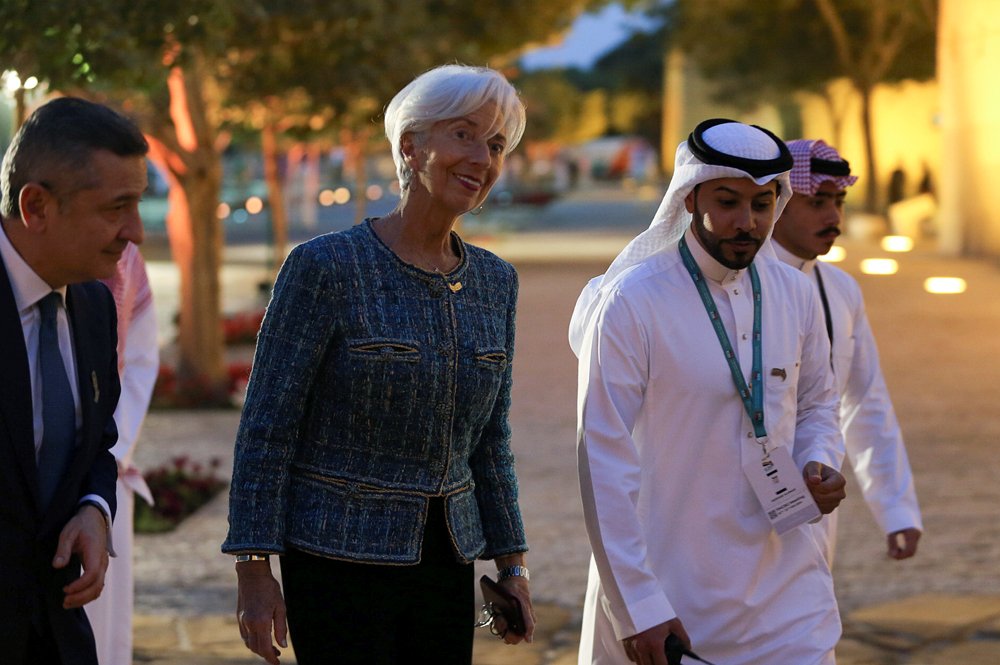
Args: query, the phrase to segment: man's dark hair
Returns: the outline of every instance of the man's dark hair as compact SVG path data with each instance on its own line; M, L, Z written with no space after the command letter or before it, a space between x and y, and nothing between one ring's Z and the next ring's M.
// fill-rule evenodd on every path
M128 119L108 107L79 98L63 97L49 102L35 110L16 133L5 154L0 172L0 213L4 218L19 217L18 198L21 190L28 182L43 182L49 187L54 187L61 174L77 174L85 178L92 153L97 150L107 150L121 157L142 156L147 154L149 146L140 130Z

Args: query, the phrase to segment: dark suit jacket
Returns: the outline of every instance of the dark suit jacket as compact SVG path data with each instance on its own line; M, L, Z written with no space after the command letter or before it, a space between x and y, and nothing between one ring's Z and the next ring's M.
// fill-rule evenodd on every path
M56 570L51 565L60 531L79 508L78 501L87 494L101 495L115 511L116 462L109 451L118 438L113 416L120 390L116 354L117 318L113 299L108 289L97 281L69 286L66 301L72 329L82 414L82 428L71 464L46 511L41 511L35 455L29 368L21 325L6 269L0 260L0 642L3 653L0 661L20 665L26 661L25 650L31 624L46 617L60 650L64 665L97 665L92 632L83 609L63 610L63 587L80 576L80 563L75 556L64 569Z

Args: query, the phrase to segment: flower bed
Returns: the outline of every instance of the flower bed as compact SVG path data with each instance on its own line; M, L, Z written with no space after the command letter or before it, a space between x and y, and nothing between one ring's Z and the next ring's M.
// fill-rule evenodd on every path
M214 389L205 382L197 380L180 380L173 368L165 364L160 366L151 401L151 408L216 408L242 405L251 370L251 364L247 362L236 362L228 365L226 369L227 374L225 388Z
M173 530L179 523L227 487L227 482L216 476L221 460L212 457L207 466L192 461L186 455L174 458L169 464L154 468L143 475L156 502L152 507L140 500L135 502L134 529L135 533L160 533Z

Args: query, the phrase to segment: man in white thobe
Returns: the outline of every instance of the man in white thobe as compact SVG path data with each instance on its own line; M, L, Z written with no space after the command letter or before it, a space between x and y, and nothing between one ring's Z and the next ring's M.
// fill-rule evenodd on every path
M848 164L835 149L821 140L797 140L787 143L795 164L790 175L793 195L775 226L773 237L773 248L779 259L806 274L824 305L824 320L832 346L832 364L841 401L841 425L848 457L867 504L880 528L886 535L888 556L898 560L914 556L923 527L912 475L901 432L880 367L877 348L867 317L860 287L855 279L841 269L829 264L817 265L817 257L826 254L840 234L846 188L857 182ZM837 517L835 512L822 520L819 529L832 567Z
M580 296L570 327L570 342L580 358L578 461L586 524L594 553L586 597L579 658L580 664L665 663L664 640L671 634L703 658L721 665L816 665L833 663L833 650L841 631L829 568L808 520L833 510L843 497L843 442L838 428L836 395L820 305L806 278L760 250L791 192L787 174L792 161L783 143L767 130L724 120L703 121L678 148L672 182L650 228L631 242L602 276L594 279ZM813 512L790 525L770 520L755 489L771 457L786 459L781 485L799 479L797 491ZM749 406L760 395L760 408Z
M151 506L153 498L141 473L132 461L139 433L148 409L159 367L159 349L157 339L157 326L151 290L143 258L137 247L130 243L119 260L115 276L105 282L114 297L118 319L118 368L121 384L121 395L114 416L119 434L118 441L111 451L118 463L118 477L116 490L118 509L112 528L112 541L115 545L117 556L109 563L102 596L84 607L95 636L99 664L104 665L131 665L133 652L132 620L134 605L133 540L134 494L138 494Z

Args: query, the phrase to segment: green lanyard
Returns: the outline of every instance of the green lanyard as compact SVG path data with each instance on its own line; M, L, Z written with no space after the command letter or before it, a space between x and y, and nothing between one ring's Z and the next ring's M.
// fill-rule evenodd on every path
M766 431L764 425L763 384L762 378L761 291L759 279L755 266L751 264L749 268L751 280L754 309L752 349L753 353L751 376L752 391L747 385L734 351L725 330L716 305L710 293L702 272L695 261L687 245L686 238L682 237L679 244L680 253L683 261L694 282L720 343L730 369L733 381L752 424L756 438L766 453Z

